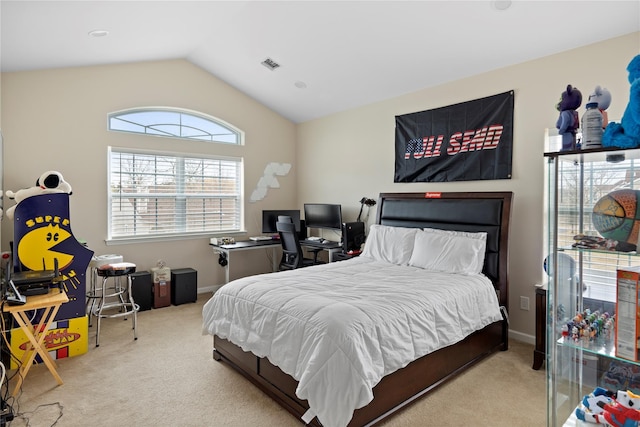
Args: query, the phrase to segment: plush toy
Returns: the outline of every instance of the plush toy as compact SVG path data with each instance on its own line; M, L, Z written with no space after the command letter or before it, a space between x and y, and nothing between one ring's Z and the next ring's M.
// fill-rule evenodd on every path
M580 106L582 102L582 95L580 91L569 84L566 89L561 95L560 101L556 106L557 110L561 112L557 121L556 126L560 135L562 135L562 147L561 151L568 151L576 149L576 132L579 127L579 118L577 110Z
M628 65L627 70L629 73L628 80L631 85L629 102L624 112L620 123L613 122L609 123L604 132L602 139L602 147L635 148L640 146L640 55L636 55Z
M640 422L640 395L635 394L630 391L626 391L618 390L616 397L611 403L607 403L600 401L596 403L602 409L602 413L594 413L583 411L579 409L576 410L576 417L582 421L616 427L638 427Z
M612 99L611 94L608 89L600 87L599 85L595 87L594 92L589 95L588 101L589 103L596 102L600 111L602 115L603 121L603 128L606 128L608 124L608 115L606 110L609 108Z
M8 198L16 201L16 205L9 207L6 211L6 215L9 219L13 219L14 212L17 205L23 200L29 197L43 194L62 193L72 194L72 188L64 179L61 173L56 171L47 171L38 178L34 187L18 190L16 193L8 189L5 194Z
M579 407L575 410L576 417L580 420L593 423L599 423L603 418L601 414L604 412L603 406L600 406L600 401L604 404L613 404L614 402L615 393L602 387L596 387L592 393L583 397L582 404L583 409Z

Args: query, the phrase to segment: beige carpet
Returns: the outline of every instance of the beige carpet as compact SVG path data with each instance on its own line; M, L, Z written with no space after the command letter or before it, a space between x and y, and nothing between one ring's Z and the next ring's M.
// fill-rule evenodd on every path
M232 426L298 426L303 425L228 366L212 360L212 338L201 334L201 309L209 295L205 294L194 303L139 312L138 340L134 342L130 319L104 319L99 348L95 347L95 324L90 330L89 350L86 354L58 361L59 372L65 383L59 387L44 365L34 366L26 378L20 395L10 402L17 416L10 426L98 426ZM417 426L545 426L545 372L531 370L533 347L511 340L510 351L497 353L382 424L386 427Z

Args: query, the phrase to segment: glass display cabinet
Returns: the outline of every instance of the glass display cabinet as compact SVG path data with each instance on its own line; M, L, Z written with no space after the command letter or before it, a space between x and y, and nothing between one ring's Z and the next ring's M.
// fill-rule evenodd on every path
M566 152L549 151L544 154L546 165L545 247L544 270L548 280L547 305L547 426L588 426L594 424L581 421L575 410L591 411L582 404L583 398L599 387L615 392L622 390L640 393L640 363L637 348L640 332L636 320L638 316L638 282L635 275L640 275L640 258L636 250L640 225L640 149L625 150L596 148Z

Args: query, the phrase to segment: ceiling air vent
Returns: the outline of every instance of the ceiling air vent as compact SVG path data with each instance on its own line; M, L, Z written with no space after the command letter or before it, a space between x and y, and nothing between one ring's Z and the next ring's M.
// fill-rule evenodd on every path
M270 58L266 58L261 64L273 71L274 70L280 66L279 64Z

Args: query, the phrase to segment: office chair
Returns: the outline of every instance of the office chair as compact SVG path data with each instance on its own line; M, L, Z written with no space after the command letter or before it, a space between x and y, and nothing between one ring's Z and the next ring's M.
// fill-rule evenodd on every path
M283 252L282 259L279 266L280 270L289 270L324 263L317 260L317 252L314 253L314 258L312 259L304 257L303 251L293 222L277 221L276 227L279 234Z
M293 220L291 216L279 215L277 218L277 222L293 223Z
M319 263L324 263L322 262L318 262L317 257L318 257L318 253L323 250L320 248L306 248L308 252L309 252L313 253L313 257L314 263L318 264ZM292 217L284 215L279 215L277 221L278 222L293 223L293 221Z

